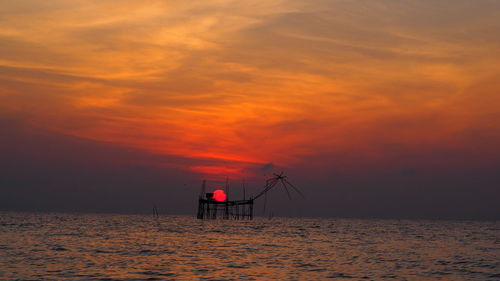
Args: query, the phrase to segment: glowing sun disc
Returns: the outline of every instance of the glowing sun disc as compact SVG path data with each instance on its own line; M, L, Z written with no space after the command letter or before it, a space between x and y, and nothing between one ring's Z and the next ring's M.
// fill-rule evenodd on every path
M220 189L216 190L212 193L214 194L213 197L215 200L221 202L221 201L225 201L227 197L227 196L224 191L225 190L221 190Z

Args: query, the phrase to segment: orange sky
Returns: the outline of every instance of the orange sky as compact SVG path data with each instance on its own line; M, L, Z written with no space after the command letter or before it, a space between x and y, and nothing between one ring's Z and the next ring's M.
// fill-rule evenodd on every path
M269 163L282 167L302 165L335 167L335 157L346 154L359 155L372 162L415 155L433 155L450 153L471 155L472 162L488 163L488 157L498 157L500 138L500 3L496 1L229 1L82 1L49 0L45 1L4 1L0 6L0 117L21 119L43 129L160 154L177 156L191 160L180 163L153 163L213 175L239 177ZM443 157L440 161L451 163L456 160Z

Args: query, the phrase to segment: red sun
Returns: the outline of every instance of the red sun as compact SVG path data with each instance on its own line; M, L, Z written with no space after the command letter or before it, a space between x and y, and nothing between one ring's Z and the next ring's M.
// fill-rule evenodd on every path
M217 201L222 202L220 201L225 201L227 197L227 196L224 191L225 190L222 190L218 189L213 192L213 198Z

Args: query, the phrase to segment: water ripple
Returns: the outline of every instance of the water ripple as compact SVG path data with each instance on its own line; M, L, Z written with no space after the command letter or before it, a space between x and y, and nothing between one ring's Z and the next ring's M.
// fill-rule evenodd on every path
M500 222L448 221L329 219L295 219L275 218L271 220L258 218L252 221L199 221L192 217L164 216L154 219L148 216L132 215L37 214L21 213L0 213L0 279L11 280L322 280L326 279L355 280L500 280L500 247Z

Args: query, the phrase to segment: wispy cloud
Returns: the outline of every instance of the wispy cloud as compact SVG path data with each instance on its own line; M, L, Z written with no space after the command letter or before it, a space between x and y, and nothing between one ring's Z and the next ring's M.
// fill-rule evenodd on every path
M158 1L26 1L2 3L0 25L0 114L21 116L38 126L76 136L128 146L160 154L174 155L193 159L191 170L214 172L218 164L227 171L240 171L273 162L279 166L293 165L317 154L333 154L345 151L370 155L381 155L391 150L382 143L396 143L410 150L422 146L431 148L453 145L465 149L472 144L466 136L471 129L499 130L499 123L488 121L498 119L498 83L500 38L494 35L500 26L498 1L465 1L355 1L311 1L304 3L289 1L215 1L193 2ZM486 153L494 148L489 145L482 148ZM203 159L213 164L204 164L195 159ZM487 138L497 139L499 135L491 134Z

